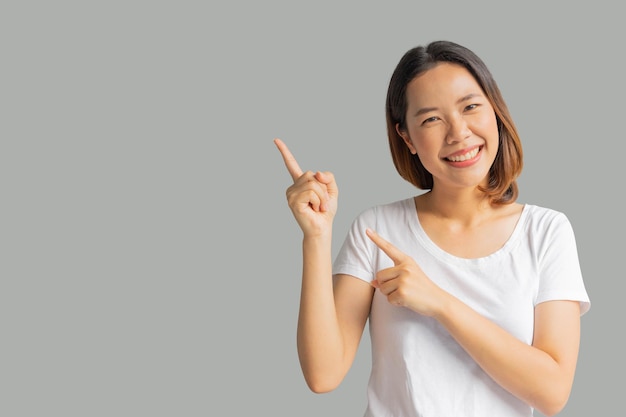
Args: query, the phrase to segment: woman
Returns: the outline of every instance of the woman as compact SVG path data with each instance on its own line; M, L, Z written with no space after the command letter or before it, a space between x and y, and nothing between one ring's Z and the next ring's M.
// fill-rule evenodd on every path
M517 202L518 190L516 180L522 170L522 148L516 128L494 79L481 59L468 49L452 42L438 41L409 50L399 61L389 83L386 111L389 144L396 169L403 178L425 192L414 197L370 208L357 216L333 264L331 257L332 223L337 208L338 188L331 172L303 172L285 144L279 139L274 140L294 181L287 191L288 203L303 233L303 277L297 336L299 358L307 385L315 392L328 392L339 385L353 362L366 323L369 318L373 360L368 390L367 417L380 416L533 416L533 408L548 416L559 413L568 400L574 377L580 340L580 318L590 307L579 264L573 229L566 216L554 210Z

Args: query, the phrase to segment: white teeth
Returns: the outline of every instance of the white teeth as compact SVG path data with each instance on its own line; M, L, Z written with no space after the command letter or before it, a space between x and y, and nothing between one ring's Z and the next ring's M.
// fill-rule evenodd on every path
M459 162L467 160L472 158L476 156L479 151L478 147L462 155L458 155L453 157L446 158L449 160L455 162Z

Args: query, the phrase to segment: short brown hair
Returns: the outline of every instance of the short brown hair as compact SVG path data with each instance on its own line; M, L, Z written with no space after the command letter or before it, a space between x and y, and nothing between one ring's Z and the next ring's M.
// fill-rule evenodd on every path
M465 47L449 41L435 41L427 45L415 47L406 52L399 62L391 77L388 89L386 103L386 115L388 138L393 162L400 176L420 189L433 189L433 175L426 170L416 154L412 154L397 131L396 125L402 130L407 130L406 115L408 105L406 96L407 86L415 77L443 62L457 64L468 70L476 80L494 109L496 117L499 136L499 146L497 154L489 173L488 187L482 189L490 198L493 204L507 204L515 201L519 193L516 180L522 171L523 163L523 154L520 139L514 123L497 84L484 62L474 53Z

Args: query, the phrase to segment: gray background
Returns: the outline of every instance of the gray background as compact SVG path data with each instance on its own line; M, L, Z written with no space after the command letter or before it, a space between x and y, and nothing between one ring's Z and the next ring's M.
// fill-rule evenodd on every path
M526 153L520 200L565 211L573 224L592 309L584 318L580 359L572 396L562 416L612 415L623 403L618 387L625 371L620 301L623 296L622 240L624 225L621 198L624 107L623 21L616 2L439 2L275 1L256 2L126 1L1 2L0 11L1 199L0 214L0 416L362 416L369 365L369 342L367 333L352 370L337 391L321 396L307 391L294 349L300 270L300 233L283 196L290 179L271 139L279 136L289 145L304 169L334 171L340 187L340 205L335 224L336 249L354 216L366 207L416 194L393 170L386 143L384 123L384 98L388 80L400 56L411 47L441 38L456 41L470 47L484 59L496 77L518 125Z

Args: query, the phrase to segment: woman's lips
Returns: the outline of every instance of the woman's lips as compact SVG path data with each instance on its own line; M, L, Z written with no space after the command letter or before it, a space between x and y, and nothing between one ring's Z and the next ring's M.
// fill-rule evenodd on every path
M453 162L461 162L472 159L477 155L480 150L479 146L476 147L463 153L460 153L449 156L445 158L447 160Z

